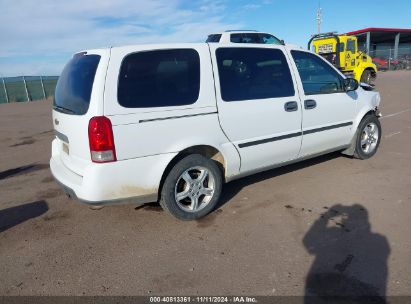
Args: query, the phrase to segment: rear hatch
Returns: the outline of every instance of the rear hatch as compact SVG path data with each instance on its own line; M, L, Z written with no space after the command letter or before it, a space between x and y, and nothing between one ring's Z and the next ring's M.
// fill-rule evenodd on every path
M91 118L95 116L103 115L103 107L104 85L108 62L110 55L110 49L103 49L101 50L92 50L75 54L65 67L57 83L53 105L53 123L58 149L54 153L53 157L59 157L64 165L69 169L75 173L82 176L85 168L91 161L88 136L88 125Z

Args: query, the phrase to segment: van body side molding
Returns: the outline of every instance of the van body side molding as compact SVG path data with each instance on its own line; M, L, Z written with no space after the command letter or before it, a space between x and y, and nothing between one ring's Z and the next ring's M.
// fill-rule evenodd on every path
M295 132L297 133L292 133L276 137L269 138L265 139L258 140L250 142L242 143L239 144L239 147L242 148L256 145L263 144L280 140L288 139L290 138L297 137L302 135L302 132Z
M338 124L328 126L314 129L308 130L303 131L303 134L310 134L323 131L339 128L348 126L353 125L353 121L349 122Z
M208 115L212 114L216 114L219 112L215 111L214 112L200 113L196 114L184 115L177 116L163 117L159 118L147 119L139 120L139 123L143 123L148 122L166 120L175 119L191 117Z
M333 125L328 126L314 129L308 130L301 132L297 132L275 137L264 139L238 144L239 148L243 148L267 143L291 138L301 136L306 134L310 134L329 130L344 127L349 126L353 124L352 120L351 122L349 122Z

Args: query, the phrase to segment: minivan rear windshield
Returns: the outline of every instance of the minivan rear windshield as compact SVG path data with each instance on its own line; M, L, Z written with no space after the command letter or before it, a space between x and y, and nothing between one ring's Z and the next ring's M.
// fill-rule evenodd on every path
M88 111L92 89L96 71L101 57L98 55L87 55L83 53L74 55L74 56L65 67L57 83L54 100L54 109L67 114L82 115Z

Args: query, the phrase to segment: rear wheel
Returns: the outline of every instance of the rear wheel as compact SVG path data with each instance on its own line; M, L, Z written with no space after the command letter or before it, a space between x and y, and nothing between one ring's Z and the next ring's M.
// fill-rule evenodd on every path
M221 171L215 162L199 154L194 154L186 157L179 161L171 170L165 180L163 186L161 193L160 205L167 211L179 219L184 220L192 220L200 218L206 215L216 207L222 190L222 176Z
M356 146L354 156L359 159L367 159L371 157L376 153L380 143L381 135L381 127L380 123L378 119L375 115L366 115L361 122L358 128L358 133L356 141Z

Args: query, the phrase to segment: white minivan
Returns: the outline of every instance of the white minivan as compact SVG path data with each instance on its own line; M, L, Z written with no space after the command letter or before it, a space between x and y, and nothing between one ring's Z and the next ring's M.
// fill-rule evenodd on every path
M158 200L163 208L179 219L190 220L205 216L217 206L224 183L241 177L334 151L339 151L365 160L377 152L381 136L379 113L380 94L368 86L360 85L356 80L347 78L321 57L298 47L280 45L201 43L187 44L139 45L90 50L75 54L63 70L57 84L53 109L53 121L55 132L50 163L52 174L68 195L88 204L97 205L127 202L140 204Z

